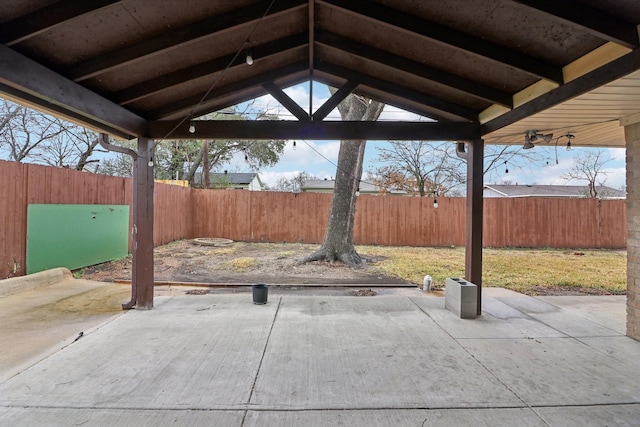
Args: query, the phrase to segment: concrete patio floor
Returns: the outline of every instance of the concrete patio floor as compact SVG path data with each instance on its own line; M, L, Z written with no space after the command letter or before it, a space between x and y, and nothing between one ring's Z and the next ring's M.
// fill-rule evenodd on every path
M367 297L292 292L272 287L267 305L252 305L250 292L215 292L211 294L157 297L153 311L132 311L111 318L66 347L37 359L31 367L0 383L0 425L15 426L61 425L138 426L164 425L271 426L459 426L463 425L510 426L640 425L640 343L625 336L625 296L587 297L529 297L506 290L485 288L482 317L463 321L444 309L444 298L429 296L416 289ZM11 351L11 343L4 343L2 351Z

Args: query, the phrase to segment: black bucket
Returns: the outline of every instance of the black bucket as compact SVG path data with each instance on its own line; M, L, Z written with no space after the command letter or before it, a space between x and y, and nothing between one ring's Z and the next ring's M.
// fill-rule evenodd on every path
M252 286L253 298L253 304L266 304L268 297L268 289L269 285L265 284L256 284Z

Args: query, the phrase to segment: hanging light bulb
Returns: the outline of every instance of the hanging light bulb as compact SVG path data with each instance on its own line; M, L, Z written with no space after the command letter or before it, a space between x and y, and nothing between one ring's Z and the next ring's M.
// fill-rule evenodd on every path
M246 59L245 57L246 63L246 64L250 66L253 65L254 61L252 56L251 51L250 49L247 49L246 54Z
M571 141L570 139L567 143L566 147L566 151L571 151L572 148Z
M507 161L504 161L505 167L505 174L508 174L509 173Z
M297 147L297 144L295 140L293 142L293 150L295 151Z
M436 210L439 206L436 198L434 197L434 198L433 206Z
M194 134L196 130L194 121L192 120L188 129L189 133Z

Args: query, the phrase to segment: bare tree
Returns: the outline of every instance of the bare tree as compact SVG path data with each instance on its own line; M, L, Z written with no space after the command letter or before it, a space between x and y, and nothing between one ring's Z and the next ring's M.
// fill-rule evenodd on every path
M28 160L53 166L72 168L83 171L89 164L98 162L100 160L90 158L94 153L98 144L97 135L93 132L84 128L4 100L0 100L0 144L8 153L8 159L16 161L23 161Z
M574 180L583 181L587 181L587 187L586 196L592 198L596 198L604 196L600 191L600 187L604 186L607 178L607 174L603 167L612 160L606 156L604 149L603 150L584 151L574 159L574 165L561 177L568 182Z
M311 180L317 180L321 179L306 172L303 171L296 174L290 178L280 178L276 183L273 189L279 191L300 192L302 187L306 181Z
M98 136L96 133L84 128L76 127L71 135L73 142L78 154L75 164L75 170L84 170L91 164L96 164L101 161L98 159L91 159L91 157L96 152L105 152L105 150L97 149L99 143ZM94 170L96 170L97 164Z
M123 177L133 177L133 161L130 155L113 152L108 157L100 161L96 168L95 172L100 174ZM114 140L110 141L110 144L136 150L136 140L121 141Z
M41 146L52 140L56 139L66 130L65 123L61 120L25 107L15 105L7 101L3 101L0 122L4 124L0 135L2 139L0 144L9 151L9 160L21 162L29 156L33 156Z
M4 133L7 127L10 123L13 118L18 114L23 107L0 98L0 147L5 139Z
M449 142L443 143L432 143L425 141L390 141L388 145L383 147L376 147L379 156L373 162L380 162L385 165L370 171L370 175L377 186L386 191L393 188L403 190L410 194L414 194L422 197L426 195L444 195L449 190L464 182L464 171L458 158L452 155L455 145Z
M466 178L466 168L464 162L456 153L456 145L450 142L404 141L389 141L387 145L376 148L378 155L373 161L383 165L369 169L367 178L384 191L395 188L420 196L436 195L462 195ZM544 166L545 157L542 150L524 150L519 146L489 145L485 147L484 172L485 179L508 173L508 168L517 169L534 166Z
M36 160L40 161L51 166L71 168L81 171L87 169L89 165L98 163L101 160L90 158L97 152L104 152L104 150L97 150L98 140L96 133L82 127L70 124L66 124L65 130L58 135L44 142L38 146L38 152L32 156ZM91 171L96 171L94 167Z
M339 261L351 267L356 268L362 267L364 260L356 251L353 242L353 226L355 217L356 195L362 175L363 161L366 140L342 140L340 146L334 191L323 243L319 249L300 262L307 262L321 260L332 262ZM384 104L355 94L350 94L338 107L342 120L349 121L374 121L378 119L384 108ZM330 89L331 93L335 93L335 89Z

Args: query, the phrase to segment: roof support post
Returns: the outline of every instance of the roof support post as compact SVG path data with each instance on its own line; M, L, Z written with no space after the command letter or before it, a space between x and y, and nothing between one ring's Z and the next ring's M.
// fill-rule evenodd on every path
M148 310L153 308L154 269L153 252L154 245L153 236L153 226L154 208L153 204L154 190L154 151L155 145L153 140L146 138L139 138L137 156L134 161L133 180L133 225L132 229L133 245L132 290L132 298L130 302L123 305L123 309L130 309L135 305L137 309Z
M627 193L626 203L627 221L627 312L626 335L640 342L640 218L640 115L636 115L632 120L627 120L621 124L625 126L626 152L626 171Z
M468 141L466 154L467 166L466 211L466 236L465 259L465 279L477 286L477 314L481 316L482 306L482 250L483 244L482 240L483 228L483 177L484 141L480 139Z

